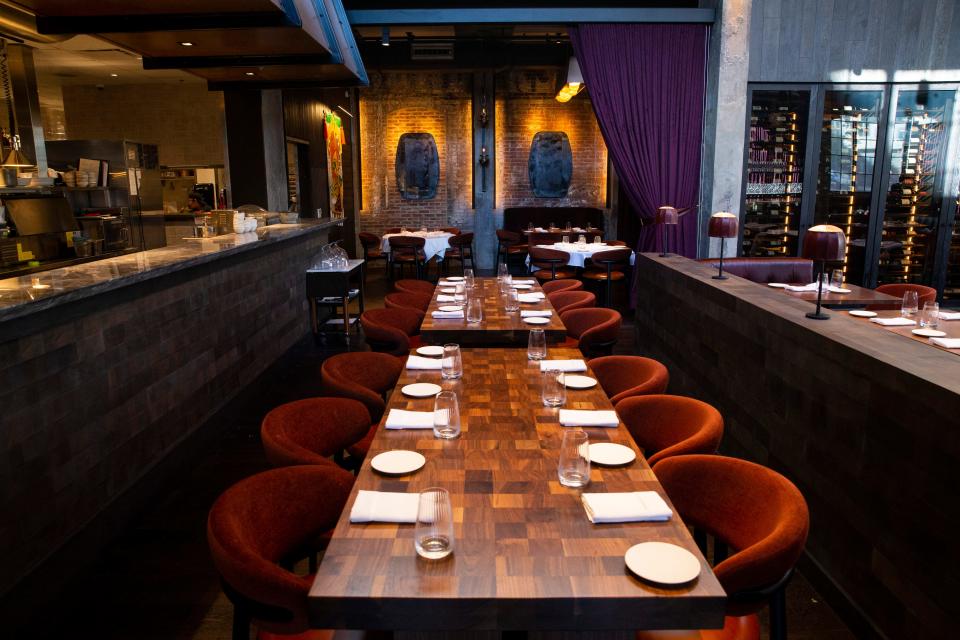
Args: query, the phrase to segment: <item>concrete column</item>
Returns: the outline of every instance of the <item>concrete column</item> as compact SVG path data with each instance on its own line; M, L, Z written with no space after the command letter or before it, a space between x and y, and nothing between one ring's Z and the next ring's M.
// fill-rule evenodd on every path
M33 57L33 49L25 45L7 44L5 48L7 69L9 79L15 118L15 134L19 135L23 153L36 163L39 176L45 176L48 168L44 134L37 87L37 77Z
M496 186L495 121L494 92L494 75L492 71L479 71L474 74L472 110L473 134L473 155L474 246L476 266L482 269L493 269L496 261L496 220L494 214ZM482 153L488 161L485 167L480 164ZM481 122L485 110L486 125Z
M717 12L717 19L711 31L708 57L706 101L702 162L699 216L699 256L719 257L720 241L706 237L707 221L714 211L727 211L740 215L742 189L749 61L749 36L750 16L753 0L705 0L701 6L713 6ZM737 243L727 241L724 255L737 255Z
M287 210L287 185L282 94L280 90L251 91L247 90L231 90L224 93L226 139L227 143L227 167L232 193L231 201L234 207L246 204L255 204L272 211Z

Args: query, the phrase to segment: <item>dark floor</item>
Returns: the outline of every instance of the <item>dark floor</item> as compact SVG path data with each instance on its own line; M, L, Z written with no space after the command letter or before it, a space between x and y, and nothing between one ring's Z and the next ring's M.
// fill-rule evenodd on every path
M266 411L285 401L317 394L319 363L332 352L343 350L342 340L330 340L330 345L316 345L312 339L304 339L202 428L223 434L196 459L190 471L147 504L138 520L101 553L91 570L74 580L68 588L70 598L60 598L43 626L49 629L44 634L24 633L12 637L131 639L230 638L232 607L222 594L208 555L205 533L206 513L218 494L236 481L267 468L259 440L259 424ZM855 637L801 575L796 575L788 591L790 637L799 640L851 638ZM381 306L385 285L379 274L371 274L367 295L369 307ZM630 354L634 339L631 322L626 320L617 351Z

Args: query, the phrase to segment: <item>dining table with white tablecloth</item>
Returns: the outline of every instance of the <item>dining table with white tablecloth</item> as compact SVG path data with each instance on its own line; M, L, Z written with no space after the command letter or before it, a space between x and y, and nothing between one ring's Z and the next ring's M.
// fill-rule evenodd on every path
M592 257L593 254L603 251L627 248L619 245L611 245L604 243L566 243L558 242L558 243L542 245L534 245L539 248L552 249L567 252L570 256L567 266L578 267L583 268L587 259ZM631 252L630 260L630 264L634 266L635 260L635 252ZM529 255L526 262L529 266L530 263Z
M399 233L384 234L382 238L381 250L385 253L390 253L389 238L397 236L418 237L424 238L425 242L424 249L426 260L430 260L432 257L436 256L438 260L442 260L447 249L450 248L449 239L456 234L444 231L406 231Z

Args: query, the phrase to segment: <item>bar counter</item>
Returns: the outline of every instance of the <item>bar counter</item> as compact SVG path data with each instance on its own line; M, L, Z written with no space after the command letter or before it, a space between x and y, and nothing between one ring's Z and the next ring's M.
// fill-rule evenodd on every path
M953 637L958 613L956 566L960 565L960 553L952 535L960 524L956 469L960 460L960 359L957 355L832 309L826 322L805 318L813 304L734 276L724 281L713 280L715 269L678 256L643 255L638 260L636 332L639 353L661 360L670 370L669 393L695 396L718 407L726 421L722 453L744 457L779 470L796 483L808 501L812 518L806 558L801 566L821 593L853 608L847 610L886 637Z
M137 513L139 502L173 474L185 444L215 435L202 433L198 427L310 331L304 276L337 220L271 226L252 234L188 241L172 246L0 281L0 496L0 513L17 515L16 522L0 517L0 596L16 595L19 599L55 586L47 581L59 579L115 533L118 525ZM6 601L15 608L16 597Z

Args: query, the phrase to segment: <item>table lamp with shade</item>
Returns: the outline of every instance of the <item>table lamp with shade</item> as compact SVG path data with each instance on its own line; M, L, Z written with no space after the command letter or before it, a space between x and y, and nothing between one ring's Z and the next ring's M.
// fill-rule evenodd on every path
M721 239L719 269L718 274L712 277L719 280L728 279L723 274L723 259L725 251L725 240L728 238L736 238L738 233L738 219L735 214L728 212L716 212L710 217L708 229L708 236L711 238L717 238Z
M660 225L662 242L660 257L667 257L669 254L667 246L668 244L667 225L677 225L679 218L677 208L666 205L658 208L656 216L656 224Z
M807 312L806 317L819 320L829 319L830 315L821 311L821 306L823 283L823 274L826 262L842 261L845 256L845 248L846 240L844 232L836 226L823 224L811 227L804 233L802 256L819 264L819 269L817 277L818 289L816 312Z

